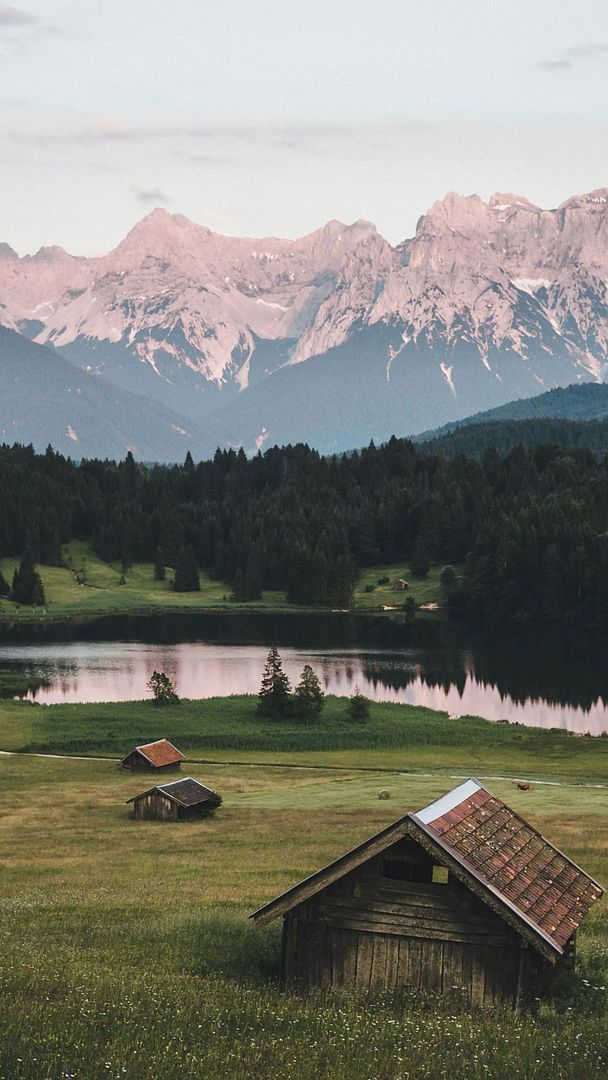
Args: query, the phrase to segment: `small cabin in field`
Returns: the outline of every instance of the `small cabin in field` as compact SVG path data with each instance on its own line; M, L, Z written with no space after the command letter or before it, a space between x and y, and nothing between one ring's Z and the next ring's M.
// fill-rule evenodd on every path
M404 591L409 587L409 583L403 579L398 579L394 581L392 587L393 591Z
M141 771L171 771L179 769L183 760L185 760L184 755L179 751L166 739L161 739L148 744L137 746L121 760L120 767L125 769Z
M417 813L409 813L255 912L251 918L262 924L283 916L282 968L285 983L304 989L333 986L376 990L403 987L456 995L474 1005L518 1004L545 991L559 972L574 970L576 929L604 889L481 784L472 778Z
M126 801L134 804L134 816L139 819L175 821L194 818L208 815L221 804L222 799L217 793L191 777L156 786Z

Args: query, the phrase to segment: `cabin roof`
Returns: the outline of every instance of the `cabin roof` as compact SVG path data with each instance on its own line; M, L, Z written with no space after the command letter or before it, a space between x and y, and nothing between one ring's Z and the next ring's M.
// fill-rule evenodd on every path
M192 807L207 802L216 793L190 776L182 779L168 783L155 786L129 799L127 803L133 802L138 799L155 792L161 793L182 807Z
M135 747L135 749L147 759L153 766L158 767L179 763L185 759L184 755L171 743L166 739L161 739L153 742Z
M440 861L445 861L458 877L517 929L555 959L563 953L564 947L594 902L600 898L604 889L517 814L476 780L469 779L420 811L406 815L255 912L252 917L260 921L268 921L288 911L407 835L413 836Z

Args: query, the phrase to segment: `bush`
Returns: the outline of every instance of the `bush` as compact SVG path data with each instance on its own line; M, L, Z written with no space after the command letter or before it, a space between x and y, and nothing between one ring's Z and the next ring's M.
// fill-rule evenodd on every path
M160 705L171 705L179 702L179 698L175 690L173 683L165 673L154 671L147 685L148 690L153 694L155 704Z
M369 700L362 694L357 686L353 695L350 697L347 712L351 720L356 721L364 721L369 718L370 704Z
M442 570L440 574L440 581L442 589L447 593L451 593L455 588L457 581L457 576L454 567L450 565L446 565Z

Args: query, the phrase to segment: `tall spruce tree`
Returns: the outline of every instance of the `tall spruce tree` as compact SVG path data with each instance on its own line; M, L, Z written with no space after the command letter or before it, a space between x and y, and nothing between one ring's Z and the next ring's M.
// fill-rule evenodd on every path
M23 554L20 564L15 570L13 576L11 595L14 601L21 604L39 606L45 604L45 596L42 581L36 570L33 552L28 544Z
M297 715L303 719L307 724L318 717L324 705L324 694L317 676L310 665L305 665L298 684L295 689L294 709Z
M427 577L430 567L430 560L427 547L423 537L420 535L415 543L410 562L410 567L413 574L419 578L423 578Z
M174 590L180 592L189 592L200 591L200 580L194 552L190 545L186 545L179 550L175 571Z
M158 581L164 581L166 575L164 554L160 546L156 550L154 560L154 579Z
M277 648L273 646L268 654L262 677L261 685L258 697L258 711L264 715L276 718L286 717L290 709L290 684L287 676L283 671L281 658Z
M10 593L10 587L8 583L0 570L0 597L8 597Z

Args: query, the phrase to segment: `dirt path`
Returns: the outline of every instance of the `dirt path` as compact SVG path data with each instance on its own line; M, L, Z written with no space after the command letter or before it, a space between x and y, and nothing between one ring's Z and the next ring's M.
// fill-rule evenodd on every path
M470 774L453 774L445 771L439 772L406 771L401 768L327 765L317 764L300 765L280 762L257 762L204 758L206 759L186 759L185 765L235 766L253 768L266 768L333 771L340 773L362 773L381 774L431 778L443 778L465 780L469 778ZM525 782L541 786L552 786L569 788L608 789L608 784L582 782L578 783L545 780L532 777L479 774L478 779L490 781ZM0 750L0 756L24 756L48 759L86 761L98 762L103 761L119 762L120 758L116 757L49 754L34 752Z

